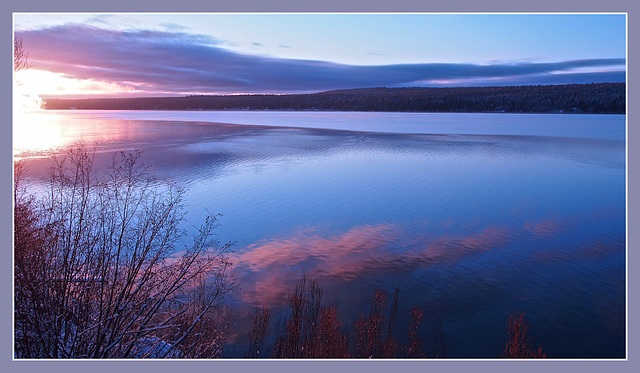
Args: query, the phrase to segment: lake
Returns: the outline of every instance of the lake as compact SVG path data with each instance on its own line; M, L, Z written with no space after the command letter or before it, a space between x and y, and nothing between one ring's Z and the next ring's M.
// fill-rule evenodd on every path
M433 346L432 328L441 320L450 357L463 358L500 357L506 340L506 323L510 313L525 312L535 346L541 345L549 358L622 358L626 356L626 135L625 115L362 113L316 112L223 112L49 111L32 113L14 120L14 157L26 160L28 174L33 182L46 177L47 156L79 140L94 144L99 167L114 151L140 148L154 175L176 181L187 188L188 224L197 225L208 211L223 213L217 233L221 241L235 241L233 274L241 289L226 300L237 316L237 357L244 356L242 335L248 309L258 305L270 306L276 323L286 304L286 297L304 272L318 281L324 292L323 303L337 305L344 322L352 325L360 313L367 313L374 289L399 290L401 299L396 331L402 343L407 332L411 305L424 309L422 329L427 355Z

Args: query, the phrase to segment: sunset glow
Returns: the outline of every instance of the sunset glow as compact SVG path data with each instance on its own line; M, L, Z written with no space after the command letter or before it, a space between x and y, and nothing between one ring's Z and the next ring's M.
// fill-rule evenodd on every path
M114 83L94 81L90 79L83 80L65 77L64 74L38 70L33 68L20 71L14 73L13 114L13 145L14 155L26 149L33 151L54 148L64 145L64 140L60 138L60 129L61 123L38 120L34 118L42 108L45 98L53 96L68 96L72 97L92 95L107 97L131 92L131 90Z
M42 121L34 120L34 116L37 115L37 111L23 112L14 109L14 116L13 120L14 124L12 134L13 151L14 157L26 151L32 155L46 150L55 149L60 146L64 145L61 135L61 123L57 123L49 121Z
M78 97L79 96L90 95L106 97L110 96L135 93L134 89L126 85L113 82L104 81L100 81L92 79L81 79L68 77L61 73L57 73L33 68L16 72L14 76L16 86L22 93L35 99L41 98L60 96ZM31 109L38 108L25 100L22 104Z

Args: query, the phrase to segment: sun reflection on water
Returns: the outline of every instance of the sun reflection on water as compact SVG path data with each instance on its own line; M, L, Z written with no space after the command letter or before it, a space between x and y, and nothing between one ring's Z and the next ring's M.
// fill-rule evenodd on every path
M60 129L55 123L49 123L43 122L44 117L38 115L42 110L43 101L37 93L37 87L29 80L29 76L26 71L14 72L13 97L13 118L12 129L13 151L14 158L19 158L21 154L28 153L32 154L59 145Z
M14 158L20 158L26 156L36 156L63 146L64 144L61 125L59 118L55 116L46 116L36 111L31 111L27 112L23 111L15 110L13 117L13 152Z

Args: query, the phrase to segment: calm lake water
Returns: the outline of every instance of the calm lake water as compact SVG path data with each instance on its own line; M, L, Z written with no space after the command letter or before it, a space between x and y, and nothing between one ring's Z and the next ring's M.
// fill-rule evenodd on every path
M550 358L621 358L626 354L626 163L625 116L608 115L446 114L299 112L125 112L69 111L32 113L14 122L14 157L27 159L28 171L33 179L46 177L47 156L80 139L95 145L99 163L110 158L113 151L140 148L155 175L186 185L189 225L198 224L207 211L223 213L218 234L220 241L236 241L233 273L241 289L227 300L235 311L240 347L248 309L261 304L271 306L276 324L286 304L286 296L304 272L320 282L325 304L337 304L343 320L352 325L359 313L366 313L375 288L400 290L400 316L396 330L401 342L406 334L410 306L424 308L422 329L427 355L434 346L432 331L440 318L451 358L500 357L506 340L507 315L522 311L531 325L529 333ZM241 358L246 352L237 346L236 354Z

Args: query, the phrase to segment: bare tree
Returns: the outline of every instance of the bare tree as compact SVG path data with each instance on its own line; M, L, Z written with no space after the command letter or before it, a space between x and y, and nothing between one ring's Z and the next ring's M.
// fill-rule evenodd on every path
M33 65L28 61L28 51L27 53L24 47L22 37L14 37L14 71L18 71L26 69Z
M227 256L232 244L221 244L213 238L213 230L218 226L216 215L208 216L189 244L185 243L186 233L181 227L184 217L182 201L184 191L175 185L148 177L147 168L140 161L141 152L120 154L102 177L93 168L93 154L80 146L60 158L54 158L47 197L40 201L25 195L25 191L16 186L15 197L15 353L18 358L61 358L208 357L219 356L228 329L221 315L223 296L234 287L227 272L231 264Z

